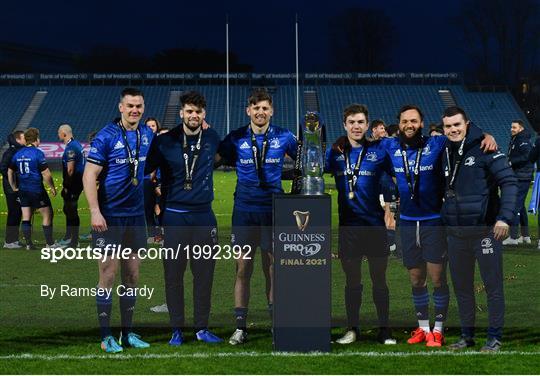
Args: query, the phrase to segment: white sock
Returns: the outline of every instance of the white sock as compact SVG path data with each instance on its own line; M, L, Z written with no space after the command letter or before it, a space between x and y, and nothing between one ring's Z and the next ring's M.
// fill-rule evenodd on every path
M436 331L442 334L443 332L443 322L441 321L435 321L434 327L433 331Z
M430 331L430 327L429 320L418 320L419 327L423 330L425 331L423 332L429 333Z

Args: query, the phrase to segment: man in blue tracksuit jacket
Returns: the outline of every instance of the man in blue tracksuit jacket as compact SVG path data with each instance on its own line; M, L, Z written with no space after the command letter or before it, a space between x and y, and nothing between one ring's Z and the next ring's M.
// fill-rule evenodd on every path
M483 135L471 126L465 113L461 108L453 106L446 109L443 116L444 131L449 140L443 159L445 174L445 198L441 213L443 221L447 227L449 265L458 306L462 329L462 338L450 347L454 349L461 349L474 346L475 305L474 277L475 261L478 260L481 275L487 294L489 324L486 343L480 351L495 352L500 349L504 314L503 276L502 267L502 241L508 234L510 224L514 216L515 198L517 191L516 179L505 155L499 152L485 154L479 146ZM499 187L501 191L501 197L497 196Z
M531 243L528 226L528 220L527 211L524 205L533 175L534 169L533 163L529 161L529 157L532 147L530 140L531 136L525 128L522 120L514 120L511 124L511 133L512 135L508 150L508 157L511 167L515 174L517 179L518 191L516 199L516 212L510 231L510 237L503 242L503 245L516 245L522 242L529 244ZM519 234L519 227L521 223L521 238Z

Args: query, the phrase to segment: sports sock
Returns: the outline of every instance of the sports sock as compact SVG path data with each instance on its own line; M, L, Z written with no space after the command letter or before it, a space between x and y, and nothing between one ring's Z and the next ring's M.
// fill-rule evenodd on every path
M237 328L245 331L247 328L247 318L248 308L240 307L235 307L234 312L236 320L236 324Z
M26 220L23 220L21 223L22 232L25 239L27 245L31 244L32 243L31 236L32 229L31 224L31 222Z
M379 323L379 327L387 327L389 320L389 291L387 286L383 286L381 287L375 287L372 289L373 301L376 308Z
M124 290L123 295L119 298L120 304L121 322L122 330L122 334L125 335L132 331L132 320L136 302L136 296L126 296Z
M53 229L52 225L49 225L47 226L44 225L42 226L45 237L46 243L47 245L51 245L54 244L53 235Z
M428 332L430 331L429 326L429 318L428 314L429 300L429 294L426 286L421 287L413 287L412 292L413 302L415 307L417 319L418 319L419 327Z
M110 322L110 318L112 307L112 295L108 296L105 294L97 294L96 297L97 312L98 320L100 328L100 332L102 339L110 335L111 335Z
M350 328L354 328L359 326L359 313L362 302L363 285L361 284L354 287L345 286L345 306L347 315L348 327Z
M443 333L443 324L446 319L448 309L449 301L449 289L447 284L440 287L435 287L433 291L433 298L435 310L435 325L433 329Z

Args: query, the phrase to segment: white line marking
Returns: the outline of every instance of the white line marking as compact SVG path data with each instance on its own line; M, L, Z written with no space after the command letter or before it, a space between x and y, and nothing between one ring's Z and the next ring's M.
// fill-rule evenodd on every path
M320 353L316 352L308 353L295 353L273 352L264 353L260 352L230 352L208 353L199 353L185 354L181 353L143 354L99 354L77 355L57 355L35 354L23 353L0 356L0 360L44 360L48 361L63 360L83 360L106 359L168 359L191 358L206 358L263 357L358 357L372 358L383 357L395 358L418 357L437 357L441 356L460 357L473 356L477 355L484 356L513 356L517 355L530 356L539 356L540 352L536 351L527 352L513 351L501 351L497 353L486 353L478 351L466 351L462 352L444 351L430 351L428 352L354 352Z

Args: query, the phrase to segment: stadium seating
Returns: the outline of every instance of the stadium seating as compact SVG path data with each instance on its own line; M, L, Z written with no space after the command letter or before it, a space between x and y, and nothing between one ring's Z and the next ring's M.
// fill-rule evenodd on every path
M444 106L438 92L441 86L435 85L320 85L300 88L300 94L304 89L317 90L322 115L328 127L328 140L332 141L343 133L341 114L344 107L353 102L368 104L371 119L382 118L387 124L395 123L397 110L405 103L417 104L424 111L426 130L429 123L439 122ZM78 138L84 140L90 132L98 129L118 115L117 104L120 87L114 86L50 86L45 88L48 92L31 125L40 129L43 141L57 141L56 131L59 124L65 122L72 124ZM473 121L486 131L494 135L502 149L506 150L509 139L509 126L512 119L525 117L510 93L486 93L468 92L462 85L444 86L451 91L458 105L462 106ZM205 85L194 87L142 86L146 99L145 115L162 119L166 108L170 91L195 89L200 91L208 98L207 119L223 138L226 133L226 87L222 85ZM43 88L22 86L14 87L0 86L0 137L5 138L14 127L28 105L34 92ZM272 86L275 111L273 122L296 132L296 90L294 85ZM247 124L248 119L245 113L246 100L251 90L251 86L230 86L230 129ZM300 114L304 113L304 100L300 96Z

